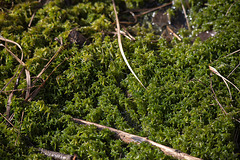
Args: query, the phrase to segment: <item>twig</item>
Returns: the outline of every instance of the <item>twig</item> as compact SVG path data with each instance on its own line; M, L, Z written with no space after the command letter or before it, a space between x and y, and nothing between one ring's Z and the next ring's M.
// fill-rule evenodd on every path
M231 72L227 77L227 78L240 66L240 62Z
M65 58L61 63L57 65L49 75L42 83L39 87L32 92L29 96L25 98L25 101L30 101L39 93L40 89L44 86L46 82L50 77L56 70L57 68L67 60L70 58Z
M26 64L13 53L4 45L2 44L0 44L0 46L6 47L4 48L18 61L21 65L26 66Z
M64 160L72 160L76 159L76 155L72 156L74 155L70 155L61 153L48 150L42 148L38 148L39 151L41 151L41 153L49 157L52 157L53 159Z
M143 142L147 142L154 146L155 146L161 149L165 154L173 157L179 159L196 160L200 160L200 158L197 158L187 154L179 151L177 150L163 145L150 140L144 137L141 137L136 135L130 134L126 132L109 127L105 126L95 123L75 118L72 118L74 122L87 125L93 125L97 127L99 129L108 129L116 134L118 138L119 138L123 141L127 143L135 142L135 143L139 144Z
M222 58L225 58L236 53L240 51L240 49L237 50L223 57L221 57L214 61L217 61Z
M11 126L17 130L19 129L15 128L15 126L4 116L1 112L0 114Z
M232 7L236 2L235 0L228 9L225 15L226 16L227 16L229 12Z
M44 67L41 71L36 77L36 78L33 82L33 86L35 84L37 80L46 70L50 65L52 62L57 56L64 48L63 43L62 45L62 42L60 47L54 55Z
M221 109L225 114L226 116L228 114L224 108L218 100L217 95L216 95L214 90L212 86L212 80L210 77L210 87L213 94L213 97L216 101Z
M181 39L178 35L173 32L171 28L167 26L168 27L166 27L168 31L174 35L180 42L181 40Z
M132 69L129 63L128 62L128 61L125 55L122 47L121 38L120 30L120 26L117 13L115 4L114 0L112 0L113 5L114 9L115 16L116 20L117 29L118 41L120 51L125 62L131 72L141 85L146 89L146 88L143 84L138 78Z
M6 117L9 118L11 106L11 103L14 91L13 90L9 96L7 103L6 112ZM14 90L18 87L20 79L20 77L24 69L23 67L17 79L13 89Z
M23 60L23 51L21 47L18 43L11 40L5 38L0 35L0 40L5 41L6 44L8 43L6 42L12 43L16 45L17 45L17 46L21 51L21 59L20 59L11 52L6 46L6 45L0 44L0 46L1 46L5 47L8 52L9 50L11 55L12 54L20 63L20 64L17 69L17 70L14 75L5 86L1 89L0 93L9 85L16 76L23 62L24 65Z
M182 7L186 21L187 25L189 30L191 31L191 30L187 16L185 8L182 2Z
M170 3L167 3L163 5L150 9L135 16L138 17L139 17L146 14L154 11L162 8L172 4L172 2L168 2Z

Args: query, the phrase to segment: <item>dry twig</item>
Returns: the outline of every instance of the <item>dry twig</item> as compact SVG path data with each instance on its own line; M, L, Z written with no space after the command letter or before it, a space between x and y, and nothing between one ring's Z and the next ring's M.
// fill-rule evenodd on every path
M166 26L168 27L166 27L169 32L173 34L173 36L175 36L180 42L181 40L181 38L175 33L173 31L170 27Z
M81 120L82 119L73 118L73 121L77 123L88 125L93 125L97 127L99 129L108 129L113 132L116 133L117 137L121 139L123 141L127 143L135 142L135 143L139 144L143 142L146 142L161 149L165 154L173 157L179 159L196 160L200 160L200 158L197 158L187 154L179 151L179 150L174 149L163 145L150 140L148 138L142 137L136 135L130 134L126 132L109 127L105 126L95 123L87 121Z

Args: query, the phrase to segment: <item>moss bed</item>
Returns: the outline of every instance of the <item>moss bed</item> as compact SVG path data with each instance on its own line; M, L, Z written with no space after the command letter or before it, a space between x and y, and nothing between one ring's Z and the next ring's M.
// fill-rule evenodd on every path
M221 78L209 70L209 66L216 68L221 75L226 77L230 74L227 79L240 88L240 68L233 69L240 63L239 52L229 55L240 48L240 1L226 0L211 0L205 1L189 0L190 7L187 11L192 29L180 29L177 34L181 37L182 41L175 38L170 42L156 34L150 22L147 26L139 23L127 27L133 34L135 41L130 40L122 35L123 48L130 64L136 74L146 87L147 91L141 86L128 69L119 51L117 37L109 33L115 31L115 18L112 1L83 0L79 1L55 0L45 4L42 8L38 8L39 3L32 0L15 0L13 6L10 0L1 1L0 20L0 33L2 37L16 42L21 45L24 54L23 61L26 65L26 69L30 72L32 83L34 79L60 47L59 42L54 40L56 37L63 40L64 48L45 72L40 76L43 81L51 74L45 84L33 100L26 102L24 98L26 92L21 89L27 89L26 74L21 74L19 84L11 100L11 112L14 116L11 122L14 126L9 125L2 115L0 119L0 159L52 159L38 152L37 147L72 155L77 154L79 159L174 159L163 154L161 150L146 143L137 144L133 143L127 144L116 138L113 133L108 130L99 130L94 126L86 126L77 124L72 121L71 117L82 119L111 127L133 134L148 138L154 141L203 159L239 159L240 131L239 123L240 115L240 93L230 84L231 98L227 87ZM6 85L16 72L19 64L4 47L0 47L0 90ZM130 9L143 8L147 5L147 0L115 0L118 12ZM8 99L17 79L17 76L0 94L0 112L5 116ZM75 28L90 41L81 47L76 44L70 44L68 40L69 32ZM217 34L203 42L197 37L193 43L193 37L199 33L214 30ZM8 43L7 47L20 58L22 54L16 45ZM36 10L35 16L30 27L28 27L31 17ZM227 113L226 115L216 100L216 95L219 102ZM38 80L34 86L42 85L42 81ZM164 3L160 0L154 3L159 5ZM65 58L69 59L59 65ZM22 65L17 74L21 71ZM56 68L55 72L51 73Z

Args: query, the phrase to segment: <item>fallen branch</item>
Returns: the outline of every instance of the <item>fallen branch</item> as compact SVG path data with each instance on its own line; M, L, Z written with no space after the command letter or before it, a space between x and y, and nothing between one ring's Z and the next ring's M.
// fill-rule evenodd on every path
M130 134L126 132L109 127L105 126L95 123L75 118L72 118L74 122L81 124L89 125L93 125L97 127L99 129L108 129L113 132L116 133L117 137L121 139L123 141L127 143L135 142L135 143L139 144L143 142L147 142L154 146L155 146L161 149L165 154L173 157L179 159L196 160L202 160L199 158L197 158L187 154L180 151L163 145L150 140L148 138L142 137L136 135Z

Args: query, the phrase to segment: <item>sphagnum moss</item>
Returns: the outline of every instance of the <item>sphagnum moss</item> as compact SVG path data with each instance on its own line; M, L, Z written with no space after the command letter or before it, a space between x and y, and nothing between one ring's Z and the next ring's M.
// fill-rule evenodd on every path
M133 69L146 86L147 90L143 89L130 72L120 54L116 37L106 34L114 30L114 20L113 7L111 1L93 1L85 0L81 2L73 1L71 5L66 5L64 1L58 0L49 2L37 11L30 28L27 27L33 12L34 1L16 1L14 8L10 7L8 1L4 1L0 15L0 35L17 42L22 46L24 53L24 61L32 77L36 76L61 45L53 39L61 37L67 46L44 73L41 78L45 79L59 63L68 57L68 61L62 64L51 76L37 96L30 102L25 103L23 99L24 91L15 91L11 106L11 113L14 113L13 123L16 129L7 126L4 118L0 117L1 122L0 127L0 159L47 159L43 155L38 153L33 146L68 154L77 154L79 159L172 159L148 144L126 144L116 139L110 131L106 130L99 131L95 126L81 126L71 121L71 116L91 121L115 128L150 139L194 156L205 159L236 159L239 152L238 123L233 119L239 119L239 107L240 97L238 91L230 86L232 97L231 101L227 88L221 78L215 75L211 75L208 66L215 67L225 78L239 63L239 57L237 53L227 57L225 56L239 49L239 7L240 2L218 0L214 1L190 1L190 8L187 13L192 18L190 22L194 34L192 35L185 29L181 29L179 33L183 38L181 42L174 38L170 43L156 35L153 31L138 24L128 27L136 37L134 42L122 37L122 41L125 53ZM0 89L6 84L16 71L18 63L5 49L1 48L0 53ZM92 42L80 49L76 44L67 44L68 34L75 28ZM144 8L145 1L141 0L127 1L120 0L115 3L120 11L130 8ZM14 87L14 80L5 91L0 94L0 111L4 114L8 100L9 92L4 92ZM213 30L218 33L213 37L203 42L198 37L193 43L191 37L208 30ZM237 69L227 79L239 87L239 69ZM221 110L214 98L210 87L211 83L219 102L228 113L227 115ZM8 48L20 57L21 53L14 45L8 43ZM25 75L22 74L19 89L26 89ZM24 115L21 123L21 115L24 110ZM18 138L18 129L21 134ZM42 84L38 80L37 85Z

